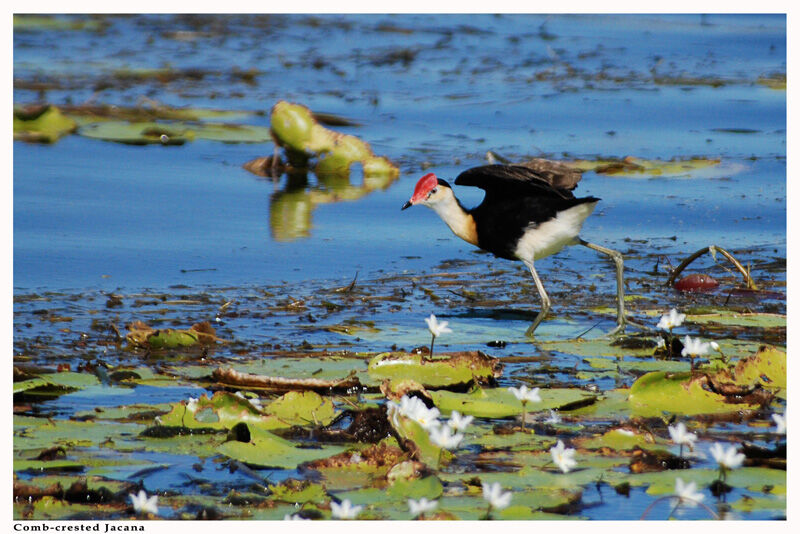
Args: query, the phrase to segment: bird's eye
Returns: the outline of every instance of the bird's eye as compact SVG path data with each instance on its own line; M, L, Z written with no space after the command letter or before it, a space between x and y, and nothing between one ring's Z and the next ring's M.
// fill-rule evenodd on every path
M435 194L437 192L438 188L433 188L430 192L429 194Z

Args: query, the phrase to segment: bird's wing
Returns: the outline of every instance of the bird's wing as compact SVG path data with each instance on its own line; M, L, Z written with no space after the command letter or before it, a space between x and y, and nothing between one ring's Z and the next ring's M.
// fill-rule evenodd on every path
M462 172L456 179L454 184L477 187L486 191L486 200L504 196L521 195L570 199L575 197L570 191L576 186L581 174L577 172L577 179L551 170L547 172L540 172L528 165L501 165L497 164L477 167Z

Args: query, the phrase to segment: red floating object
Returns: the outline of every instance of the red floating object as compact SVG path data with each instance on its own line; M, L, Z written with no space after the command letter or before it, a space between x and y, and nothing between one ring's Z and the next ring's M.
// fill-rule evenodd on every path
M687 291L691 292L698 291L705 291L715 288L720 284L713 277L703 274L689 274L674 284L674 288L680 291Z

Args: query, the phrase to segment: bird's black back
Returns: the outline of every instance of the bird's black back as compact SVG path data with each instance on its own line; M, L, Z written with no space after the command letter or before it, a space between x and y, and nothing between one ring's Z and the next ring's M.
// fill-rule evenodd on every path
M537 226L553 218L559 213L577 205L601 200L595 197L575 198L570 189L574 188L581 176L567 180L561 179L560 183L566 183L568 188L555 187L551 184L560 178L554 174L544 175L525 165L488 165L470 169L461 173L455 180L455 184L478 187L487 192L482 203L468 212L475 218L479 247L503 258L515 260L514 251L519 241L530 226Z

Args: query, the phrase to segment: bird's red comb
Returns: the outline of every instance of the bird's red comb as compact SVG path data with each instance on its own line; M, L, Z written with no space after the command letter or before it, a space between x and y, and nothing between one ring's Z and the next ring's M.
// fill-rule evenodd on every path
M411 201L416 202L423 200L431 189L435 188L438 184L438 179L434 173L429 173L425 175L417 182Z

